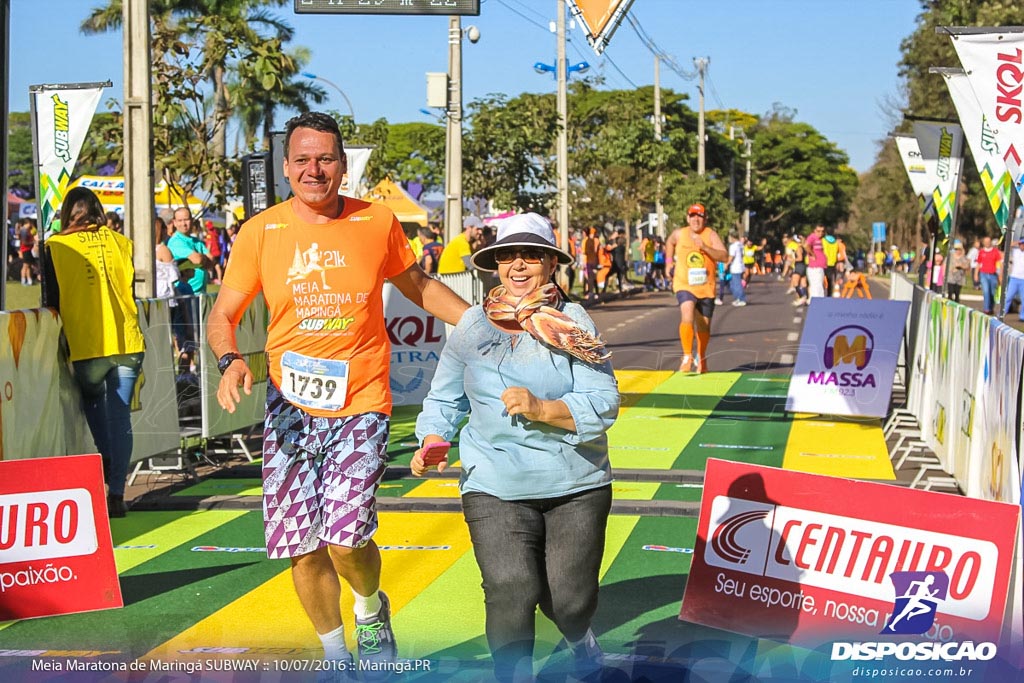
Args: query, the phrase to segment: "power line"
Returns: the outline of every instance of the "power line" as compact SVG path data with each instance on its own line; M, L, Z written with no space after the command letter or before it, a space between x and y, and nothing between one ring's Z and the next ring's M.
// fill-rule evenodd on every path
M630 79L618 66L606 51L603 54L603 56L611 65L622 77L628 83L636 90L640 87Z
M660 48L641 26L638 20L634 17L632 12L628 12L626 16L628 22L640 40L651 53L665 63L666 66L679 76L685 80L693 80L697 78L698 73L684 70L676 61L674 57L670 55Z
M712 96L717 104L720 110L725 110L726 108L718 94L710 75L710 71L709 68L706 72L706 81L710 89Z

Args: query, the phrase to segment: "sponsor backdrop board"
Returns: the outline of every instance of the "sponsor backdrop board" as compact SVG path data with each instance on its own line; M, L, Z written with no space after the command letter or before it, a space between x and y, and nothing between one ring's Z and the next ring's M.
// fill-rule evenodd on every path
M443 321L428 313L410 301L390 283L385 283L383 290L383 295L386 330L391 347L389 380L392 394L393 406L421 404L429 389L443 347L447 337L446 327Z
M901 301L824 298L814 298L809 307L800 342L800 346L787 398L786 409L790 411L838 415L885 417L888 411L893 381L909 304Z
M711 459L708 463L692 565L685 589L680 619L748 635L813 647L835 640L879 640L891 614L896 614L898 579L902 572L944 572L948 578L947 598L939 602L931 632L944 640L998 641L1006 604L1019 516L1018 506L942 494Z
M98 454L54 458L35 458L0 463L0 510L3 514L0 538L0 621L91 611L124 606L115 564L104 496L101 459Z
M131 461L135 462L159 454L176 450L180 444L180 431L178 419L174 353L172 342L169 299L154 299L137 299L139 324L145 338L145 354L142 367L131 402L133 445Z

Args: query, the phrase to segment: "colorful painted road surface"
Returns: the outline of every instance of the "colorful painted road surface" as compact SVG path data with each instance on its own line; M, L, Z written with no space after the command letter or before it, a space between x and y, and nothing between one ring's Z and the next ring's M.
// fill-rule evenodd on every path
M607 680L680 680L685 670L709 680L747 679L758 668L760 680L829 680L829 657L681 622L678 617L695 538L703 468L709 457L857 478L893 480L879 421L845 421L785 413L786 378L770 374L711 373L706 375L629 371L617 373L623 401L620 417L609 434L611 462L617 473L602 568L600 602L593 629L606 653ZM245 465L165 495L166 509L135 510L111 523L125 608L0 624L0 681L294 681L332 680L313 669L321 655L320 644L295 595L288 561L267 559L264 548L258 465ZM412 478L406 469L415 447L415 409L401 408L394 415L391 446L392 470L380 491L382 502L377 540L383 559L382 587L390 596L403 673L394 680L488 680L491 662L484 636L484 603L480 577L465 524L458 510L457 477ZM538 613L535 656L538 680L568 681L570 660L554 624ZM351 592L341 591L349 646L354 649ZM457 443L450 458L458 465Z

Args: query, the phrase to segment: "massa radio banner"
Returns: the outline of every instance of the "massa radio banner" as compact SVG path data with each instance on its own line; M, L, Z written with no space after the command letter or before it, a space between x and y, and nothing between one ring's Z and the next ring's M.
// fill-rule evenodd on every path
M733 462L709 458L691 570L685 588L680 619L694 623L813 648L837 640L884 641L883 633L899 634L902 640L998 642L1004 615L1019 513L1015 505Z
M0 462L0 621L123 607L122 596L116 570L104 494L100 455L81 455Z
M790 411L837 415L884 417L887 413L909 305L904 301L827 298L814 298L808 309L795 366L788 391L786 409Z

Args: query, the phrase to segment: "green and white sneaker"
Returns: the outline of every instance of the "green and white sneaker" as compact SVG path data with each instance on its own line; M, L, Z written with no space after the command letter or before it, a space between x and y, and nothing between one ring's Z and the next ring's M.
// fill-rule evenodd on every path
M355 636L357 643L360 663L359 668L365 674L374 672L378 665L381 672L391 672L387 665L395 663L397 656L397 646L394 633L391 624L390 601L384 591L379 591L379 596L382 604L377 614L365 620L356 618Z

